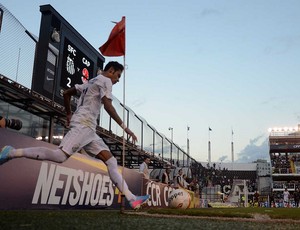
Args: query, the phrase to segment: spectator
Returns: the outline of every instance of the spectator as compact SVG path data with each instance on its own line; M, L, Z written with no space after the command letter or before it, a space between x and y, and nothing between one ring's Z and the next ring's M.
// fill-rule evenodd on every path
M150 162L150 158L149 157L145 157L144 160L144 161L141 165L140 163L139 172L140 172L144 174L144 178L146 179L150 179L150 175L148 166Z
M258 191L256 190L253 196L254 202L253 200L253 205L256 206L256 204L259 208L259 197L260 195Z
M183 172L183 170L181 169L179 169L178 173L175 178L174 185L175 188L184 188L183 177L182 178Z
M274 194L272 190L269 197L270 204L269 205L269 207L275 207L275 205Z
M190 190L196 192L194 193L199 194L199 186L198 181L195 177L189 185L190 186Z
M287 188L285 188L285 192L284 190L283 195L284 207L289 207L289 204L290 194Z
M182 176L183 180L183 184L185 189L189 189L190 184L187 182L187 178L186 174L183 174Z
M171 169L170 168L166 168L165 171L162 176L162 183L169 185L170 185L170 175Z
M297 187L294 193L294 195L295 207L298 208L299 206L300 195L299 190Z
M241 206L244 207L245 207L245 194L242 194L241 197Z

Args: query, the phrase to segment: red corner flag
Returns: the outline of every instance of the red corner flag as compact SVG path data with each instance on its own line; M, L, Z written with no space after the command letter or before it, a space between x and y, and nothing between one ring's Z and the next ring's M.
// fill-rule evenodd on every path
M102 45L99 49L101 53L105 56L121 56L125 55L125 16L123 16L121 21L117 23L116 24L112 30L106 43Z

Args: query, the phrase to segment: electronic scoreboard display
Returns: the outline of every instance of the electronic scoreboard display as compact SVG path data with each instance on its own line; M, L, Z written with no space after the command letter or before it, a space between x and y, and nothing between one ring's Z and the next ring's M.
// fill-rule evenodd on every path
M94 62L85 54L72 43L69 39L65 38L63 48L62 63L60 83L60 86L64 89L73 87L76 84L81 84L89 80L89 79L94 73Z
M74 86L76 84L81 84L96 76L98 69L103 69L104 57L77 31L73 27L50 5L43 5L39 7L42 15L39 38L35 57L32 86L32 90L42 95L51 99L59 104L63 105L63 91Z

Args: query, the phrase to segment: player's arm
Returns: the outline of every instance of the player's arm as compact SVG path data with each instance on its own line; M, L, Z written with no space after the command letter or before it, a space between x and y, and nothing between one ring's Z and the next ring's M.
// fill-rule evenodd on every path
M71 97L74 95L76 95L77 91L75 87L73 87L68 89L63 92L64 104L66 113L67 121L67 126L69 126L72 114L71 107Z
M121 126L129 136L131 136L134 143L137 141L137 137L135 135L130 129L125 126L122 120L117 113L113 105L112 104L112 100L105 96L102 98L102 102L104 106L104 108L107 112L112 118L115 122Z

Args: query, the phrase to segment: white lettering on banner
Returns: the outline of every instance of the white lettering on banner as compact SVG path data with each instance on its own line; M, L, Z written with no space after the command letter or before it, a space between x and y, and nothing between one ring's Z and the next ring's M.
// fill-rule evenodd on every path
M293 148L300 148L300 145L294 145Z
M89 199L88 198L90 197L92 186L92 184L91 180L92 182L94 178L94 173L91 173L90 177L90 182L88 182L89 176L89 172L85 172L84 179L83 183L82 188L81 196L79 201L79 205L82 205L85 197L85 193L86 194L86 198L85 201L86 199L85 205L88 205L89 201Z
M169 195L173 189L174 188L168 187L170 186L160 187L159 185L154 182L150 181L152 182L148 182L146 189L147 194L151 195L151 199L147 202L148 206L168 206L168 203ZM163 199L161 199L161 194L162 194L163 195ZM163 189L163 192L161 193L161 187ZM164 202L162 205L162 201Z
M164 202L166 206L169 206L168 199L169 201L169 195L173 190L173 188L168 186L164 187L164 193L163 191L164 196L163 194L164 200Z
M48 178L47 179L48 166L47 162L45 165L43 162L40 170L39 177L37 182L36 187L33 198L32 202L33 204L37 204L40 195L41 193L41 204L46 204L48 199L49 193L51 187L53 175L54 175L55 165L51 165L50 169L49 170ZM43 190L41 189L44 188Z
M54 164L49 164L45 162L42 162L41 166L32 201L32 204L47 204L64 205L68 204L72 206L79 205L101 205L112 206L114 195L114 190L112 182L108 176L101 174L96 174L88 172L83 172L82 170L78 170L61 166L57 166Z
M150 195L152 196L151 197L155 198L156 196L156 200L154 199L152 199L152 205L155 206L161 206L160 192L160 188L157 184L153 183L152 182L151 189L151 194L154 194L152 195L154 196ZM155 197L154 195L155 193Z
M97 185L101 185L102 181L102 176L99 174L97 174L94 179L93 184L93 188L97 188L96 189L92 189L91 200L91 205L93 206L97 205L98 201L99 201L100 204L99 197L100 199L100 190L99 190Z
M56 191L59 189L63 189L64 182L60 180L60 175L64 175L62 174L68 175L68 171L64 172L63 168L59 166L57 166L56 169L54 176L52 185L49 198L48 200L48 204L56 204L56 205L60 203L60 196L56 196Z
M83 174L84 174L82 170L74 170L74 176L73 185L75 192L71 192L69 193L65 191L66 196L66 200L61 204L66 204L67 198L68 193L69 195L69 204L72 206L76 205L78 202L80 197L80 193L81 189L79 181L82 181L83 179Z
M113 200L114 191L112 186L102 186L101 192L100 194L99 205L105 204L109 206L112 204ZM107 185L107 184L111 183L111 181L109 177L105 176L106 177L103 177L102 183L103 185Z

